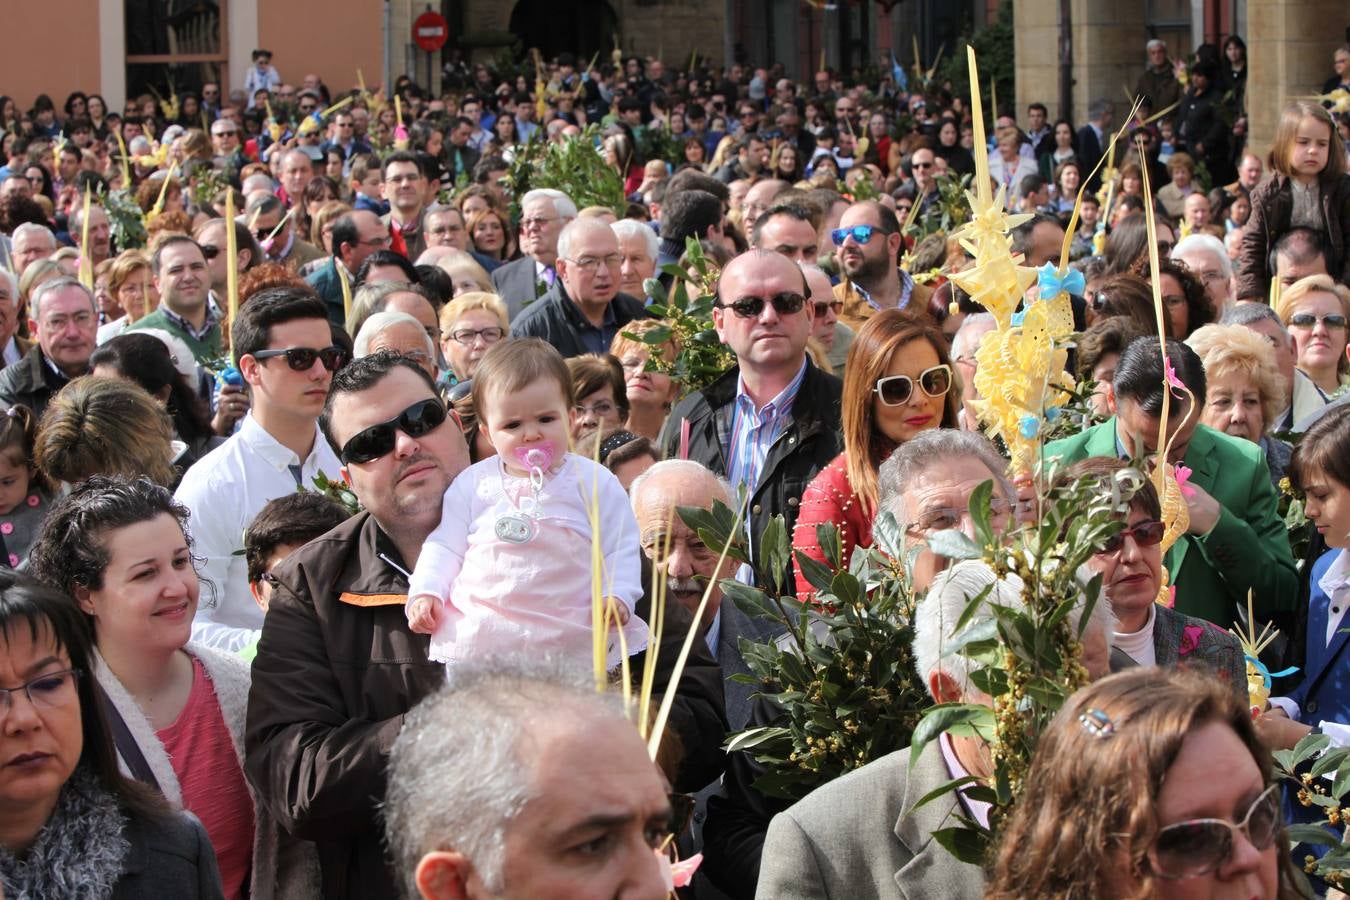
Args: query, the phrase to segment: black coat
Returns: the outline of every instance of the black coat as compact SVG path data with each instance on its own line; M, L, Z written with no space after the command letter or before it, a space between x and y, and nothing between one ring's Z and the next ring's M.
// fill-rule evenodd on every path
M580 333L593 327L584 317L579 308L567 295L562 280L558 278L552 288L525 309L511 324L511 337L539 337L554 346L565 359L591 352L582 342ZM618 293L611 302L617 326L621 329L633 320L651 317L642 301L623 293Z
M1217 106L1219 99L1218 91L1211 86L1204 94L1197 95L1193 89L1186 92L1176 113L1177 135L1189 154L1199 161L1203 161L1214 184L1225 184L1234 173L1229 173L1228 149L1230 128L1220 115Z
M15 364L5 367L0 373L0 408L8 409L16 404L23 404L31 410L36 418L41 417L52 397L69 382L68 378L53 371L47 362L39 346L34 344L25 356Z
M820 370L808 361L806 373L792 408L792 421L766 455L755 492L749 498L750 533L756 542L773 515L784 515L788 536L792 534L804 490L818 473L843 450L841 423L842 381ZM684 398L670 414L659 441L667 458L678 457L683 419L689 422L688 458L698 461L722 477L728 476L729 448L723 447L721 433L730 429L740 370L735 366L709 386Z

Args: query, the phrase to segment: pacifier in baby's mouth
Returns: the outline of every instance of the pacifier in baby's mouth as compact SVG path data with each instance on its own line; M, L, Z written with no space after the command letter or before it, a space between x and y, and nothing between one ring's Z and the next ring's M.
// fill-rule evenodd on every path
M550 468L554 460L555 450L553 442L546 441L538 443L515 448L515 454L520 464L529 469L538 469L546 471Z

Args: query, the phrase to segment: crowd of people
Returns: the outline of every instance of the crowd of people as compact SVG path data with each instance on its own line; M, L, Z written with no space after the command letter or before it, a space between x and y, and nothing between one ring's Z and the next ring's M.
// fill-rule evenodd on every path
M15 897L666 897L950 897L1299 896L1272 753L1316 732L1350 743L1350 664L1342 622L1350 584L1350 173L1350 47L1337 49L1324 101L1290 100L1268 148L1246 143L1246 45L1234 35L1179 62L1149 41L1132 121L1098 99L1083 122L1050 121L1044 104L996 109L988 146L976 146L969 99L934 81L910 88L822 69L801 85L775 67L674 70L651 58L579 65L565 53L529 76L465 67L438 97L405 78L382 92L334 92L315 74L292 84L259 49L241 90L209 82L192 92L130 99L120 114L97 95L0 101L0 562L0 816L0 886ZM1163 500L1145 480L1092 560L1105 603L1076 611L1089 678L1042 737L1025 789L984 869L957 860L933 836L960 818L988 824L989 804L958 792L917 804L946 781L991 776L990 746L964 733L886 755L790 804L758 788L752 753L722 751L727 735L775 719L746 676L745 642L779 639L783 625L747 615L723 584L764 577L710 546L678 509L742 508L750 548L780 519L796 552L786 590L809 605L816 593L802 566L828 563L819 525L836 526L846 562L886 512L917 542L952 527L972 534L971 494L990 481L995 529L1027 521L1026 483L981 431L977 350L998 322L949 278L974 264L965 246L933 226L954 185L985 167L1013 213L1012 249L1030 268L1072 256L1076 337L1070 363L1087 425L1043 448L1062 478L1093 480L1105 492L1162 445L1186 481L1187 532L1165 554ZM916 674L934 703L991 703L948 647L971 597L1020 604L1017 576L927 552L913 566ZM527 143L589 141L625 186L622 208L583 206L556 185L512 195L507 172ZM709 327L730 363L700 384L680 383L694 340L651 311L677 279L699 291L695 245L717 274ZM1227 630L1250 601L1257 620L1279 623L1298 673L1269 701L1250 706L1243 648ZM596 667L673 698L655 761L615 689L596 692ZM1297 493L1309 525L1291 525L1283 509Z

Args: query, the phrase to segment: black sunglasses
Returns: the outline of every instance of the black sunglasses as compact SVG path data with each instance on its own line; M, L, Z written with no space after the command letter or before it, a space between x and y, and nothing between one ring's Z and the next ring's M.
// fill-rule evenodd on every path
M890 406L900 406L908 402L912 395L916 384L927 396L935 398L945 396L952 386L952 372L949 365L941 364L925 370L919 376L917 380L903 375L885 377L877 380L874 390L884 404Z
M336 346L330 346L322 349L302 347L260 351L250 354L259 361L282 356L286 357L289 367L293 370L301 372L308 371L318 359L329 372L335 372L346 360L346 351Z
M208 261L215 259L221 253L221 248L213 245L205 244L199 244L203 257Z
M1102 546L1102 551L1108 553L1118 551L1123 545L1126 536L1131 536L1140 547L1154 546L1162 540L1166 527L1162 521L1150 520L1125 529L1106 539Z
M396 440L396 429L413 438L422 437L440 426L447 419L447 410L438 398L429 398L409 406L393 419L369 427L354 435L342 448L340 458L344 465L369 463L394 451Z
M780 315L788 315L798 313L803 307L807 299L800 293L782 292L767 300L759 297L745 297L731 303L723 303L719 301L716 305L720 308L732 310L738 317L750 319L757 318L762 314L766 303L771 303L776 313Z

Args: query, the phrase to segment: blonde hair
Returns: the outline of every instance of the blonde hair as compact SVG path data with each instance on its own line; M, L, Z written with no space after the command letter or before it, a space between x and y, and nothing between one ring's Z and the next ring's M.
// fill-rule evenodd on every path
M316 247L331 253L325 246L323 242L323 231L330 223L334 222L343 215L352 211L352 206L340 200L331 200L324 203L315 213L312 219L310 231L310 240Z
M1267 161L1271 169L1289 177L1293 177L1292 155L1296 140L1298 127L1305 118L1312 118L1323 124L1329 129L1330 139L1327 162L1320 174L1320 181L1331 182L1347 173L1344 147L1337 128L1329 113L1317 102L1305 100L1287 102L1281 113Z
M443 307L439 316L439 323L443 337L449 337L456 322L468 312L482 309L494 315L503 330L509 330L509 315L507 307L497 294L486 291L472 291L457 296Z
M1248 709L1225 681L1196 671L1148 667L1131 669L1101 679L1072 695L1042 735L1025 781L1026 789L1005 824L997 847L986 897L992 900L1018 900L1029 897L1117 898L1131 900L1153 896L1156 876L1147 869L1147 853L1159 830L1157 807L1166 774L1179 756L1186 737L1208 724L1227 725L1250 754L1265 786L1273 783L1270 756L1257 738ZM1298 898L1284 826L1280 824L1274 845L1279 875L1278 900ZM1112 724L1107 738L1079 721L1088 711Z
M1286 327L1299 304L1312 294L1327 293L1334 295L1341 304L1343 314L1350 320L1350 288L1336 283L1329 275L1319 274L1305 277L1297 281L1281 292L1275 310L1281 321Z
M1246 377L1257 388L1265 424L1275 423L1277 415L1287 406L1289 388L1276 363L1273 348L1266 338L1244 326L1209 324L1196 329L1184 342L1200 356L1211 391L1214 379L1233 373Z
M1166 168L1169 173L1178 168L1184 169L1193 176L1195 172L1196 167L1194 159L1188 154L1184 152L1176 152L1167 161Z
M122 285L141 269L151 271L151 263L149 257L143 252L139 250L126 250L113 259L109 268L108 285L108 292L115 295Z
M454 256L440 259L436 264L451 278L452 284L462 277L466 277L472 279L481 293L496 293L487 270L467 253L458 253Z
M78 483L95 474L147 477L165 487L172 487L178 479L173 463L172 422L166 409L138 385L122 379L84 376L72 381L52 399L42 418L35 450L35 463L51 482Z
M631 322L616 333L609 348L609 354L620 360L628 352L646 352L652 356L657 356L669 363L674 363L681 349L679 338L672 331L667 339L655 345L644 343L636 338L661 329L671 329L670 323L664 320L652 319L642 319ZM627 337L628 333L634 337Z

